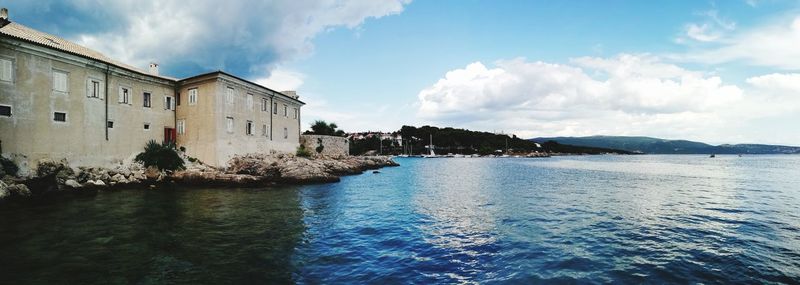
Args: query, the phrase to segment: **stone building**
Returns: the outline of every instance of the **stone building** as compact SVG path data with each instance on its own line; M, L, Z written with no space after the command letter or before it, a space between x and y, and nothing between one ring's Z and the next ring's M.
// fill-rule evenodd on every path
M179 81L181 98L177 110L177 121L178 145L184 146L189 154L209 164L223 166L236 154L263 152L293 152L298 147L300 132L300 108L303 104L293 92L278 92L224 72L218 71L187 78Z
M14 159L24 171L41 159L67 159L73 166L109 166L131 158L150 140L175 142L186 149L187 154L214 166L223 166L232 155L253 152L290 152L299 145L301 102L293 92L278 92L220 71L180 80L158 74L158 64L151 64L147 71L117 61L95 51L55 36L10 21L6 8L0 12L0 154ZM272 104L271 112L264 112L264 104Z

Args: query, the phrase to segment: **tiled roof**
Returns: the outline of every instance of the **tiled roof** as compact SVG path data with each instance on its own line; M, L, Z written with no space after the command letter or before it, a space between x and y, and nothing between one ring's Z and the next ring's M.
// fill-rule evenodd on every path
M103 62L125 69L142 74L174 81L178 79L169 77L153 75L145 71L130 65L117 61L106 56L101 53L50 34L44 33L14 22L11 22L0 28L0 34L8 36L69 53Z

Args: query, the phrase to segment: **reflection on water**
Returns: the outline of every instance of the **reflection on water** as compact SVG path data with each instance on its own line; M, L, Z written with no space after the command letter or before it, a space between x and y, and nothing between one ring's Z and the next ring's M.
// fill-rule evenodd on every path
M337 214L336 218L306 214L307 238L294 257L304 262L297 275L299 282L345 282L476 283L493 282L534 283L571 282L654 283L729 282L791 282L800 278L799 190L800 156L718 157L715 161L703 156L598 156L594 157L560 157L545 159L401 159L401 168L387 169L381 174L348 178L339 184L311 187L303 190ZM326 227L314 226L323 221Z
M155 284L328 283L612 283L797 283L800 275L800 156L719 156L713 160L703 156L584 156L532 159L398 159L402 166L342 179L341 183L273 189L222 190L123 191L56 200L46 203L4 204L0 210L0 283Z
M5 204L0 210L0 283L17 284L161 284L167 283L190 284L204 283L208 284L283 282L291 280L291 255L303 232L302 214L296 189L275 189L267 195L258 190L205 190L125 191L85 197L70 197L49 203Z

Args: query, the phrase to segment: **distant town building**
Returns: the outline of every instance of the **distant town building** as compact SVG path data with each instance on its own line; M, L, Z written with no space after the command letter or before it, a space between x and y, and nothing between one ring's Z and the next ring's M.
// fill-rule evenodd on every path
M0 149L3 155L17 161L23 168L42 159L66 159L74 166L108 166L132 157L150 140L173 142L186 148L186 153L210 165L223 166L232 155L257 152L291 152L299 145L300 125L300 109L304 104L293 91L279 92L221 71L198 75L180 80L159 74L159 64L152 63L147 71L117 61L95 51L55 36L10 21L5 7L0 14Z
M379 137L382 141L389 140L398 145L399 146L403 146L403 139L402 135L398 132L393 132L389 133L369 131L365 132L348 133L347 138L351 140L360 140L369 139L375 137Z

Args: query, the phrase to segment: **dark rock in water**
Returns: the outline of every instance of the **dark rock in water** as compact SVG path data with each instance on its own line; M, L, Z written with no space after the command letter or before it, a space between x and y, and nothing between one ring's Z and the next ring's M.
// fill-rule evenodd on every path
M374 174L378 174L382 172L376 170L376 171L371 172Z

